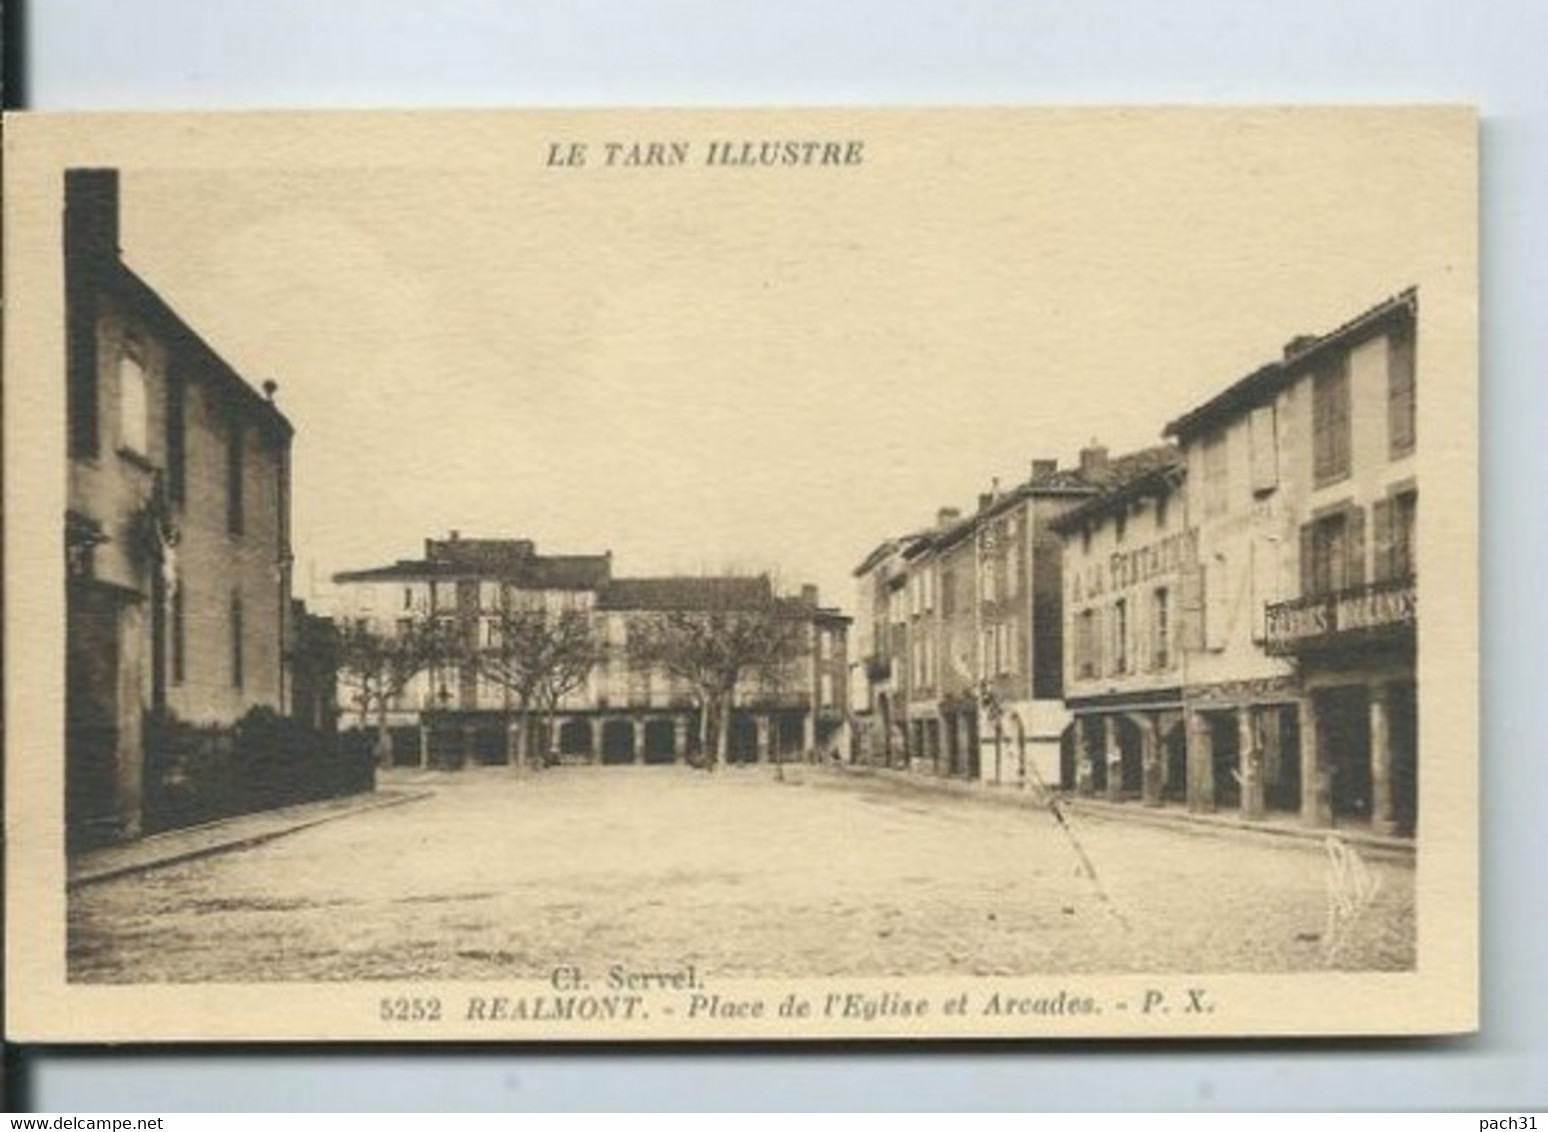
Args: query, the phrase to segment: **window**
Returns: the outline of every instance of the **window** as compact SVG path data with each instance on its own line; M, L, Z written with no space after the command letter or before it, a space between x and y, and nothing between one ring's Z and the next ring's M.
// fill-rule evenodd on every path
M1089 679L1096 677L1100 670L1100 622L1097 611L1093 609L1086 609L1080 613L1077 628L1076 653L1077 658L1076 669L1078 678Z
M413 597L412 587L404 587L403 594L402 608L409 611L412 607Z
M118 371L120 407L120 442L123 448L143 456L148 455L148 397L146 372L140 360L133 354L127 351L120 355Z
M1154 590L1152 606L1151 657L1153 669L1162 670L1170 668L1171 658L1170 594L1166 587L1161 587Z
M1206 516L1217 516L1225 513L1229 506L1227 447L1224 433L1217 431L1205 439L1203 450L1204 478L1204 510Z
M231 649L230 662L232 687L240 691L244 685L244 641L243 606L240 594L233 594L230 607L230 639Z
M1158 531L1165 530L1167 526L1169 506L1169 496L1165 494L1156 496L1155 505L1155 525Z
M1362 584L1364 580L1364 552L1363 511L1355 506L1318 519L1302 528L1301 563L1303 593L1308 596L1327 595Z
M227 518L228 532L235 535L243 534L245 522L244 509L244 435L242 422L232 409L228 429L227 460Z
M1128 608L1126 599L1118 599L1114 605L1113 630L1112 670L1114 674L1124 674L1127 670L1127 654Z
M1254 408L1249 417L1249 435L1251 454L1251 488L1255 496L1273 492L1278 486L1278 458L1275 408L1272 403Z
M1417 506L1417 492L1410 491L1397 496L1391 501L1393 513L1390 575L1394 578L1408 578L1416 575L1417 559L1416 524Z
M1115 542L1120 544L1125 540L1127 521L1127 511L1126 507L1121 507L1115 516L1114 527Z
M828 709L834 705L833 691L834 687L832 675L826 673L821 675L819 684L820 706Z
M1417 504L1417 492L1409 490L1375 502L1373 508L1375 555L1373 580L1377 582L1406 580L1413 577L1416 571L1416 539L1415 527Z
M181 684L185 681L186 661L186 645L183 586L179 585L172 591L170 616L171 624L171 679L174 684Z
M1222 651L1227 647L1230 625L1232 587L1230 564L1224 555L1217 552L1205 566L1201 579L1202 584L1201 601L1203 617L1203 646L1210 651Z
M1395 460L1412 454L1415 449L1416 429L1415 358L1414 328L1409 324L1393 334L1389 341L1388 366L1389 408L1389 436L1390 458Z
M943 570L941 577L941 610L944 617L952 617L955 612L955 575L953 571Z
M169 374L166 387L167 485L170 500L177 504L184 503L186 496L186 380L173 369Z
M1313 381L1313 426L1314 478L1316 486L1320 487L1346 477L1350 471L1351 432L1349 386L1346 359L1340 357L1336 363L1317 373Z
M1344 515L1337 515L1318 522L1312 528L1311 592L1318 594L1334 593L1346 587L1347 541L1347 523Z

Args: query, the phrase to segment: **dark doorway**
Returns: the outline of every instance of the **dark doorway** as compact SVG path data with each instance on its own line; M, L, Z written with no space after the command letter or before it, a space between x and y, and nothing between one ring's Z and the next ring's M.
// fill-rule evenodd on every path
M119 603L110 591L81 584L70 589L67 626L66 753L66 811L70 840L77 844L89 844L112 837L118 826L116 768L119 739Z
M1322 756L1328 775L1331 806L1335 818L1368 819L1371 813L1370 733L1368 692L1362 685L1330 689L1317 694L1317 707L1322 739Z
M1130 719L1114 715L1111 724L1120 755L1121 790L1124 797L1137 798L1143 794L1143 770L1142 737L1139 727Z
M1089 717L1084 723L1082 756L1088 760L1092 791L1098 794L1106 793L1107 785L1107 760L1105 727L1106 717L1102 716Z
M1417 754L1418 745L1417 689L1414 681L1403 681L1390 684L1388 693L1389 735L1391 750L1391 782L1394 820L1399 833L1412 836L1417 830L1418 776Z
M484 725L477 728L474 734L474 756L479 765L504 765L507 761L507 751L502 727L498 725Z
M780 760L788 762L800 758L804 745L804 731L802 715L786 713L778 716L774 732L775 753Z
M1074 792L1077 780L1077 742L1076 738L1080 723L1077 721L1067 726L1062 733L1060 739L1059 769L1060 777L1059 786L1063 791Z
M754 719L747 715L738 713L731 716L727 748L727 761L734 764L755 762L758 754L758 730Z
M676 736L674 723L670 720L650 720L645 725L644 745L645 743L644 757L646 762L652 764L669 764L675 761L676 754L675 749Z
M1211 736L1214 791L1214 805L1217 810L1239 809L1241 804L1240 761L1240 738L1237 712L1211 712L1206 714Z
M559 732L559 752L562 758L576 760L584 758L588 759L593 755L590 721L573 719L562 723Z
M1162 787L1162 800L1186 803L1188 786L1186 729L1180 715L1171 718L1169 726L1162 726L1161 740L1164 772Z
M609 720L604 722L602 729L602 739L601 762L606 765L615 765L633 763L633 724L627 720Z
M1265 807L1271 810L1299 812L1302 802L1299 713L1295 707L1278 706L1264 709L1260 724L1264 754Z

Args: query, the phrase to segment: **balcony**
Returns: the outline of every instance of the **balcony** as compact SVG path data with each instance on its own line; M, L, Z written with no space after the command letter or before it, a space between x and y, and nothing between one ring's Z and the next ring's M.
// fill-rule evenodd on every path
M1332 647L1348 647L1368 643L1386 643L1414 639L1417 619L1415 580L1412 576L1396 580L1358 586L1328 594L1309 596L1267 606L1265 648L1270 655L1289 656Z

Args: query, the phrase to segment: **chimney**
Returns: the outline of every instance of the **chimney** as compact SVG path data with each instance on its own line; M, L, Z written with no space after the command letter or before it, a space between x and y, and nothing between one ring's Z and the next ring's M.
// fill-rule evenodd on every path
M1099 476L1106 472L1108 461L1108 449L1100 444L1093 438L1089 446L1080 451L1080 471L1083 476Z
M70 169L65 171L65 216L64 221L66 261L81 266L115 260L119 257L119 175L117 169Z
M994 494L992 493L980 493L978 497L978 511L984 511L994 502Z
M943 528L955 523L961 519L961 511L954 507L940 507L937 513L937 527Z
M1057 459L1036 458L1031 461L1031 480L1036 481L1052 476L1057 471L1058 463Z
M802 604L808 607L816 608L818 604L818 597L819 591L817 586L813 584L804 584L801 588L801 598Z
M1303 335L1296 336L1285 344L1283 351L1284 360L1289 360L1294 357L1305 352L1320 339L1317 335Z
M460 540L460 530L456 529L451 529L449 532L449 542L456 542Z

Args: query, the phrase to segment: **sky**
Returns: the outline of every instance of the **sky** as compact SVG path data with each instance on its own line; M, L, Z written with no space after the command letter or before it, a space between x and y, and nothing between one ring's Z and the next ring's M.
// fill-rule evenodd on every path
M615 575L770 570L788 588L816 581L826 603L853 606L853 569L881 539L930 524L942 505L971 510L979 492L1025 480L1033 457L1072 463L1093 439L1117 453L1159 442L1164 424L1275 356L1295 334L1326 331L1408 285L1442 285L1474 267L1458 260L1454 210L1474 173L1455 117L1382 112L1104 114L1070 111L1014 115L885 113L782 117L569 116L502 120L475 145L429 154L394 145L254 150L238 162L123 165L123 256L252 384L276 380L278 402L296 427L293 486L297 594L337 572L419 555L425 537L524 537L547 553L613 553ZM864 162L841 168L711 169L698 160L713 139L860 138ZM694 158L672 169L605 167L603 144L681 139ZM586 142L587 167L549 166L549 145Z

